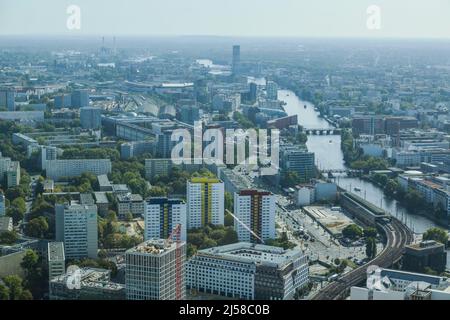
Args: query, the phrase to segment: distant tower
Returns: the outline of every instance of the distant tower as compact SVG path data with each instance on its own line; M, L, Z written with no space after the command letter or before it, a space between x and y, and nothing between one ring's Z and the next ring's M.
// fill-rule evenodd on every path
M240 68L240 45L234 45L233 48L232 67L232 73L235 75L239 74Z

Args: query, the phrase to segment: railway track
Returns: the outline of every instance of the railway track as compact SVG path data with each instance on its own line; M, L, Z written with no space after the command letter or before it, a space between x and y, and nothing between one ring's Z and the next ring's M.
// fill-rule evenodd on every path
M404 246L412 242L413 240L413 235L411 231L397 219L393 218L389 224L382 224L378 223L378 226L384 231L386 239L386 245L381 253L367 264L363 265L341 277L339 281L334 282L330 284L317 293L311 300L334 300L343 298L349 289L354 286L365 280L367 275L367 268L372 265L386 268L390 266L401 258Z

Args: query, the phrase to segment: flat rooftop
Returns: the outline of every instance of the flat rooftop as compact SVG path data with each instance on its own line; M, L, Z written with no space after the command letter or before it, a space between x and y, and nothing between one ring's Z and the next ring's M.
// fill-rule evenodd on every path
M202 254L211 255L221 258L238 261L246 263L254 263L258 265L276 266L277 268L283 267L294 259L302 255L301 251L297 250L284 250L283 248L258 244L254 244L245 242L239 242L233 244L215 247L198 251Z
M176 243L172 241L168 241L163 239L150 239L126 251L126 253L139 253L151 255L156 256L162 255L168 252L176 249Z
M64 261L65 259L64 246L63 242L49 242L48 245L48 261Z

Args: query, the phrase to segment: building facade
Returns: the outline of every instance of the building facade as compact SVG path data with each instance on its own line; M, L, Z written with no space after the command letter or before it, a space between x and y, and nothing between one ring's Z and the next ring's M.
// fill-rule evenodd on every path
M47 255L48 263L49 281L58 276L65 274L65 263L64 242L48 242L48 251Z
M67 204L56 204L55 210L56 241L64 243L64 249L66 258L70 259L91 258L97 258L98 244L98 238L97 207L93 205Z
M128 300L176 300L177 296L176 282L177 252L177 244L173 242L159 239L152 239L126 251L125 257L126 267L125 277L126 289L126 296ZM183 242L178 245L179 255L179 268L180 266L179 282L181 293L181 299L185 299L186 295L185 282L185 272L186 244Z
M167 239L178 224L181 226L180 241L186 241L187 215L187 208L185 202L179 199L171 199L163 197L158 198L151 198L145 201L144 206L144 217L145 223L144 240L155 238Z
M101 110L100 108L92 107L82 107L84 108L80 108L80 119L81 127L84 129L100 129L101 127Z
M224 185L222 181L216 178L196 177L187 182L187 194L188 216L188 229L203 227L208 224L219 225L224 225Z
M250 300L278 300L291 299L297 289L301 288L309 282L309 270L307 258L300 250L287 250L277 247L240 242L198 251L196 255L188 261L186 271L187 288L199 292L227 297Z
M234 226L235 231L237 232L239 241L246 242L259 243L266 240L275 238L275 223L276 197L271 193L266 191L250 190L242 190L238 193L234 193L234 214L240 222L235 221Z

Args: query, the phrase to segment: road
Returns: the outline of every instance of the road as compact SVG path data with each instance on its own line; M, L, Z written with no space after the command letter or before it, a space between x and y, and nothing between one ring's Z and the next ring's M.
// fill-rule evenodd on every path
M349 289L365 280L367 275L367 268L372 265L374 265L385 268L390 266L395 262L399 260L402 254L404 246L412 242L413 240L413 234L408 228L395 218L393 217L391 222L385 225L379 224L378 226L382 228L386 236L386 245L384 249L376 258L364 265L348 273L337 281L330 284L317 293L311 300L334 300L343 298Z

